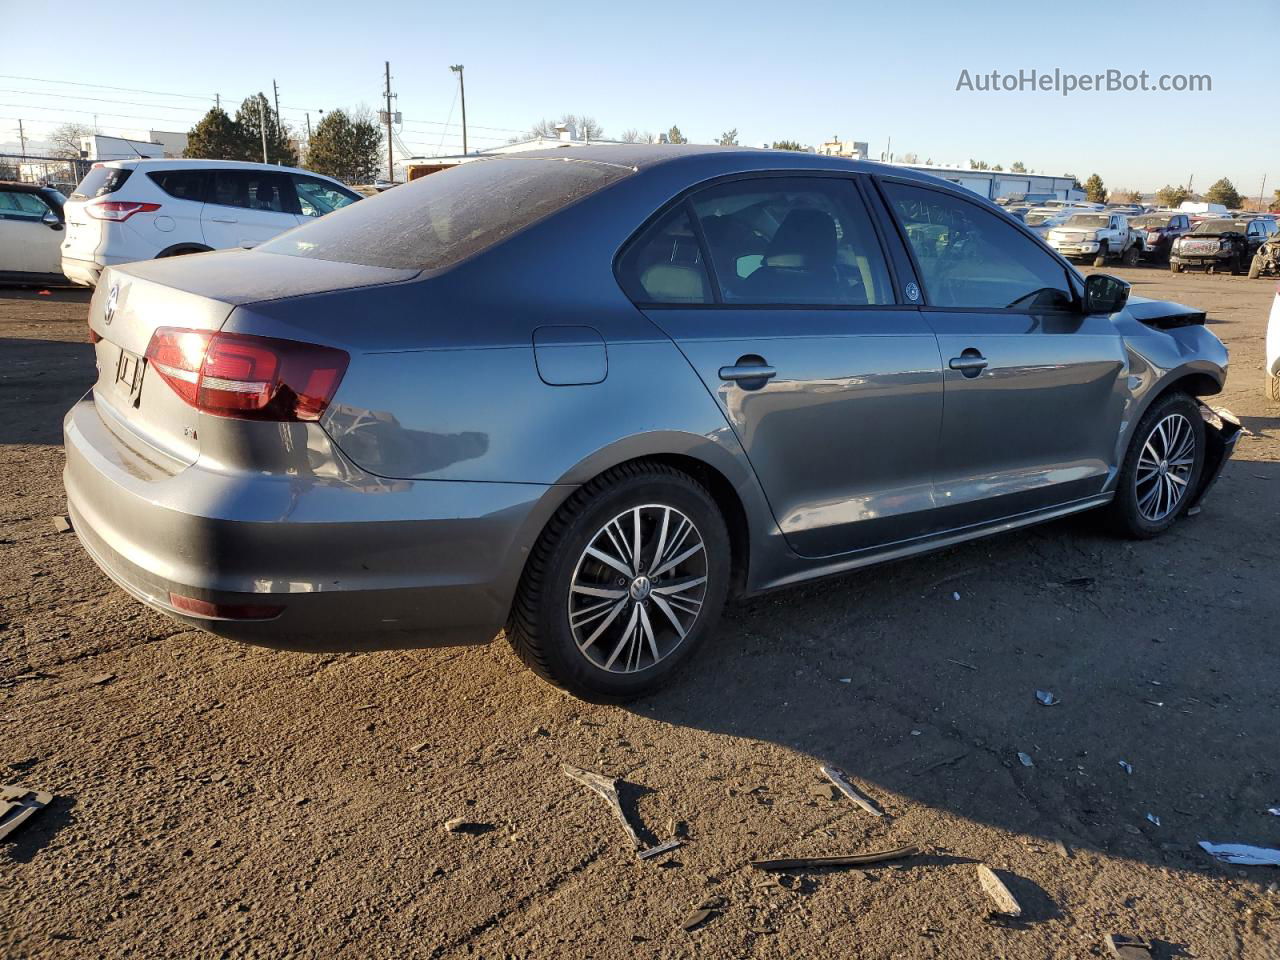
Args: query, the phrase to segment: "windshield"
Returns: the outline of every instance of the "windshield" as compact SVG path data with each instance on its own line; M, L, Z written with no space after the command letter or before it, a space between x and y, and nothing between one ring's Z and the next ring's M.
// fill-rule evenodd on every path
M271 253L399 269L436 270L452 266L632 172L630 167L566 158L503 158L468 161L350 205L260 245L257 249Z
M1054 218L1058 215L1053 213L1045 213L1031 213L1026 216L1025 222L1029 225L1033 226L1042 224Z
M1073 215L1066 222L1065 226L1072 227L1103 228L1107 227L1110 219L1104 215Z
M1143 227L1169 227L1171 220L1171 216L1143 216L1130 221L1132 225Z
M1230 232L1244 232L1246 226L1242 223L1238 224L1232 220L1203 220L1190 231L1195 234L1220 234Z

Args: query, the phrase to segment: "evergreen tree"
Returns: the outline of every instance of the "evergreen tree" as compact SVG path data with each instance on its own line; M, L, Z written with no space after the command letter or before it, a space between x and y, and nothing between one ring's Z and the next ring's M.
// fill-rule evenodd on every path
M215 106L188 132L188 142L184 152L184 157L191 158L228 160L243 159L246 151L243 132L225 111Z
M1092 173L1083 186L1086 195L1086 199L1091 202L1105 202L1107 195L1105 186L1101 178L1097 173Z
M1230 209L1237 209L1244 203L1242 198L1230 180L1226 178L1221 178L1209 187L1204 196L1206 201L1223 205Z
M244 99L236 113L235 123L242 133L241 143L243 152L237 159L263 162L262 130L265 122L266 132L266 163L298 166L297 152L288 137L288 131L281 125L277 116L263 93Z
M668 141L673 144L680 144L687 143L687 139L682 134L678 126L673 125L668 132Z
M348 183L369 183L375 178L381 162L382 134L367 111L356 111L351 116L339 108L326 114L316 127L308 147L306 166L310 170L339 179Z

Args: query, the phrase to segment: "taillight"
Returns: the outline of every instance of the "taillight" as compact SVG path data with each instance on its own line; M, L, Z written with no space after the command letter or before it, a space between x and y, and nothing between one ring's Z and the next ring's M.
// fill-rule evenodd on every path
M137 213L148 213L160 209L160 204L154 203L119 201L107 201L97 200L85 205L84 212L95 219L117 222L124 222Z
M271 619L283 612L284 607L279 605L253 604L219 604L170 592L169 599L172 606L179 611L207 618L249 620Z
M336 392L350 359L347 353L339 349L295 341L240 334L161 327L154 332L146 351L146 358L159 376L187 403L205 413L232 418L278 421L318 421Z

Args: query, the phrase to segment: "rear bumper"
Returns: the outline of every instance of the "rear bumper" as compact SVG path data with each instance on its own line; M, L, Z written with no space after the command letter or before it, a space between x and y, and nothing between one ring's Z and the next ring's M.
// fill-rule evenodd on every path
M96 261L75 259L64 256L61 261L63 274L72 282L79 285L91 287L95 287L101 274L105 267Z
M73 406L64 421L68 509L81 544L104 572L136 598L182 622L230 638L283 649L316 650L365 650L488 642L504 624L527 551L543 525L573 487L556 485L383 480L356 470L336 479L221 472L198 463L168 474L134 454L103 421L91 396ZM216 604L282 607L273 619L247 620L199 616L175 609L171 594Z

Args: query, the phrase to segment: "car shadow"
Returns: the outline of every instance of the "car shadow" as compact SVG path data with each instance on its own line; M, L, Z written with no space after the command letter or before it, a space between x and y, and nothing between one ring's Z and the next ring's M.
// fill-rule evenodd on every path
M75 797L55 795L51 802L32 816L0 844L0 848L6 848L9 859L21 863L29 863L47 846L56 833L74 822L73 810L76 804Z
M93 349L88 343L16 338L3 338L3 374L0 378L0 408L7 413L0 421L0 444L61 444L63 415L92 385L96 378Z
M744 741L763 741L844 769L893 815L929 807L1009 833L1037 836L1167 868L1225 871L1198 848L1200 839L1280 846L1280 818L1259 815L1275 797L1266 755L1274 736L1274 671L1258 664L1276 662L1266 626L1280 620L1280 593L1251 589L1247 568L1274 569L1280 550L1256 526L1273 513L1280 462L1235 460L1205 502L1203 511L1155 541L1127 541L1111 538L1089 514L740 602L728 608L717 634L673 687L628 707L643 716ZM1012 880L1040 917L1053 915L1052 900L1019 878ZM1050 692L1052 706L1041 703L1037 691ZM1261 882L1266 868L1249 868Z
M0 300L26 300L40 302L60 302L89 304L94 290L88 288L68 285L64 286L33 283L0 283Z

